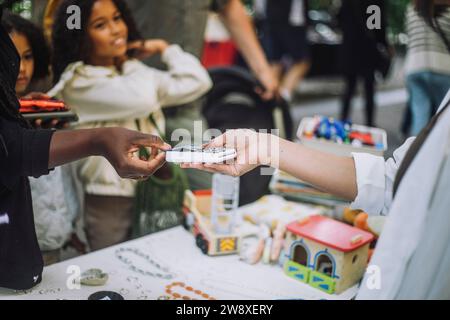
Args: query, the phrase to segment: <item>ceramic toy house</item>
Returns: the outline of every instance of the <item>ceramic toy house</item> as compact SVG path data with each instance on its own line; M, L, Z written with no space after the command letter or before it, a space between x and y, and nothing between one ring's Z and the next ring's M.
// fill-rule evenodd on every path
M211 211L212 191L209 190L192 192L187 190L185 194L183 209L183 225L185 229L193 233L197 245L204 254L212 256L235 254L239 253L241 241L241 237L238 235L233 233L227 234L219 234L215 232L211 220Z
M287 257L284 267L286 275L330 294L338 294L353 286L360 281L365 271L368 261L369 246L374 238L372 234L326 217L320 216L311 216L304 220L291 223L287 227L286 248Z

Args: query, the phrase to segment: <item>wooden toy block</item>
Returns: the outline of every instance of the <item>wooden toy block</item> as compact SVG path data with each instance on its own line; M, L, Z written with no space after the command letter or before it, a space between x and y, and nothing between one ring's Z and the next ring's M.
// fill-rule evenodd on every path
M291 223L287 227L286 245L288 258L284 270L286 275L303 282L306 277L301 275L306 273L305 269L310 269L308 285L328 293L334 293L338 294L353 286L361 280L368 262L369 246L375 237L370 233L326 217L320 216L313 216L308 219Z
M315 288L325 292L329 294L331 294L335 293L336 280L323 274L316 271L311 271L309 283L309 285Z
M305 283L309 283L310 274L311 270L304 266L296 263L288 259L285 263L284 268L286 275L294 279Z

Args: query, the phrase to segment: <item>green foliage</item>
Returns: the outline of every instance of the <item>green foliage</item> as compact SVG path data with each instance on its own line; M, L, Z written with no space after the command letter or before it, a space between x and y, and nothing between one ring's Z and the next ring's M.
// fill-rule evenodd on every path
M19 14L24 17L26 18L30 18L32 13L32 9L33 1L31 0L0 0L0 4L3 5L8 8L14 13Z
M405 26L405 21L406 9L411 0L389 0L388 3L388 24L390 32L394 35L397 35L404 32Z
M341 3L341 1L339 0L310 0L309 3L310 9L315 10L326 10L326 11L330 10L334 10L338 9Z

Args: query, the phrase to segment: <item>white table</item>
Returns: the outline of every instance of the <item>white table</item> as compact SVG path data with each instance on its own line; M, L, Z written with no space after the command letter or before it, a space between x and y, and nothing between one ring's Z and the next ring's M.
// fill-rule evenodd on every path
M28 292L15 292L10 290L0 289L0 300L6 299L48 300L65 299L86 300L91 294L100 291L113 291L119 293L126 299L147 299L152 300L167 296L166 289L168 285L181 282L185 284L185 288L176 285L172 287L172 292L196 298L201 298L193 292L185 289L189 286L220 300L273 300L296 299L350 299L354 297L357 291L356 287L350 289L340 295L329 295L290 278L285 275L281 267L260 264L253 266L240 262L238 256L210 257L203 255L195 245L194 237L181 227L172 229L73 259L45 268L42 283ZM163 279L142 275L130 269L130 266L117 259L116 253L119 248L135 248L148 255L155 261L163 266L167 266L173 275L173 279ZM109 279L105 286L97 287L82 286L78 288L69 288L66 283L70 285L77 269L83 271L93 268L98 268L109 274ZM121 253L132 261L139 268L153 273L158 271L154 266L130 252Z

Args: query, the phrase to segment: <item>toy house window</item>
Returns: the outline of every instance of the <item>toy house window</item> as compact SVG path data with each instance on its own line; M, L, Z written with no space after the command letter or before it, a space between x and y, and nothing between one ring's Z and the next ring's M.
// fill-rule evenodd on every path
M304 266L308 266L308 262L309 258L308 253L305 247L301 244L297 244L294 248L293 253L293 261L299 264Z
M328 255L324 254L322 254L317 258L316 265L316 271L317 271L330 277L333 277L334 271L334 264L333 262Z

